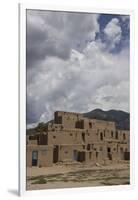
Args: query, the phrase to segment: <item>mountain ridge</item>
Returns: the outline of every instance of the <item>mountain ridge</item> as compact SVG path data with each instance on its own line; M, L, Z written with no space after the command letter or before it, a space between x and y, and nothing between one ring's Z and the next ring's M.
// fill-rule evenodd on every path
M86 113L82 113L84 117L86 117L90 119L96 119L100 120L111 121L115 122L116 126L117 129L124 130L129 130L130 128L130 114L127 112L120 110L116 110L112 109L107 111L105 111L101 109L97 108L98 109L95 109L91 111ZM40 130L46 129L45 128L45 127L47 123L53 121L51 120L47 122L45 122L39 123L36 127L28 129L27 130L27 134L34 134L38 132Z
M116 124L116 128L125 130L129 130L130 128L130 114L127 112L120 110L116 110L112 109L107 111L105 111L101 109L95 109L91 111L86 113L83 113L83 116L88 118L91 119L96 119L108 121L114 121Z

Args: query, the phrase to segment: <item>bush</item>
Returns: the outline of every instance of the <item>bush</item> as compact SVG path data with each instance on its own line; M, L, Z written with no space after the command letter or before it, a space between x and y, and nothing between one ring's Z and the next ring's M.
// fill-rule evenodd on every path
M46 184L47 182L47 180L45 178L41 177L41 178L32 183L33 184Z

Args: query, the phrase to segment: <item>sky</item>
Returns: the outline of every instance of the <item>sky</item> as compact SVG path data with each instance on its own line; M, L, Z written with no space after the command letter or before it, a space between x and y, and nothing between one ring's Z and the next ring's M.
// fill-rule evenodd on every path
M105 110L115 109L129 112L129 71L130 65L129 52L130 54L129 42L130 28L129 30L130 20L128 15L117 15L107 14L63 12L32 10L27 10L27 29L26 36L27 44L26 51L27 85L27 125L30 126L36 123L50 121L53 117L53 113L58 110L83 113L98 108Z

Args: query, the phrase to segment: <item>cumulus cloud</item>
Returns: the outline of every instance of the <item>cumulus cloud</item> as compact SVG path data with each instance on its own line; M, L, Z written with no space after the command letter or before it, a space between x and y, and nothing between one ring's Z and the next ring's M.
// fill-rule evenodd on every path
M120 42L122 33L121 27L119 23L119 19L117 18L113 18L106 26L104 30L104 32L106 36L106 38L108 41L111 49L113 49L117 43L118 44Z
M93 15L67 12L58 12L44 11L28 10L27 13L27 67L34 67L36 62L48 56L55 56L59 57L63 59L67 59L69 58L72 47L82 49L86 46L87 41L95 39L96 34L99 30L99 25L97 21L99 15L97 14Z
M51 119L54 111L57 110L61 110L81 112L85 112L98 107L99 106L104 109L121 109L126 110L129 104L128 100L125 106L124 102L127 95L128 97L129 81L129 72L128 51L122 52L118 55L112 55L106 52L103 52L100 45L94 42L91 43L84 50L83 54L81 54L75 50L72 52L69 60L65 61L60 58L54 57L49 57L40 64L41 70L37 75L38 81L34 81L28 88L28 101L32 103L32 111L39 115L38 117L36 114L36 119L40 118L40 121L46 121ZM107 96L113 97L110 102L104 97L109 97ZM33 116L35 117L34 113L31 113L31 117ZM121 104L119 105L118 101L120 101Z
M28 58L30 61L27 66L27 122L28 124L41 121L47 121L53 118L53 112L57 110L63 110L77 112L86 112L96 108L101 108L105 110L112 109L121 109L129 112L129 48L123 48L119 53L114 54L105 46L109 43L102 42L100 38L96 39L96 34L99 30L98 15L92 14L82 14L59 12L35 12L28 12L28 27L27 38L28 44L27 48L28 52ZM108 39L114 38L114 46L117 42L117 35L121 34L121 32L118 19L114 18L105 27L104 31ZM55 42L51 43L53 39Z

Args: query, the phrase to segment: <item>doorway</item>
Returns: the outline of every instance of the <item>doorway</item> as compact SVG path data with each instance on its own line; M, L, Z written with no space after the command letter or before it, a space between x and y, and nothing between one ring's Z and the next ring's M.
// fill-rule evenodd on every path
M103 133L101 131L100 136L100 140L103 140Z
M82 152L78 152L78 161L80 162L84 162L85 160L85 152L83 150Z
M58 145L54 145L53 152L53 163L54 163L58 162L59 150L59 146Z
M112 160L111 148L109 146L107 149L107 155L109 160Z
M38 164L38 151L33 151L32 154L32 166L37 166Z
M130 152L124 152L124 160L130 160Z
M83 131L82 135L82 139L84 143L85 141L85 133Z

